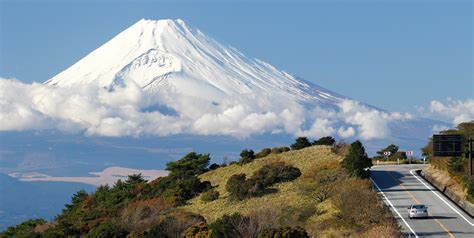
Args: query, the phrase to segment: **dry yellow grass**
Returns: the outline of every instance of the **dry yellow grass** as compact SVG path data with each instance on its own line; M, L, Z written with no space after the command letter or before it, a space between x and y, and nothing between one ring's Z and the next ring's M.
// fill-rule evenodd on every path
M335 161L333 160L341 161L341 157L331 152L331 148L327 146L313 146L297 151L291 151L279 154L271 154L265 158L257 159L251 163L240 166L236 164L221 168L203 174L200 177L202 181L210 181L213 186L217 186L216 188L220 195L218 199L210 202L205 203L198 197L190 200L190 204L183 207L184 209L204 216L208 222L212 222L223 215L238 212L244 215L249 215L258 211L267 208L281 210L290 207L298 208L309 207L317 207L320 211L324 211L323 215L311 217L308 221L325 219L325 217L331 217L334 212L333 206L330 202L326 202L319 204L313 199L308 198L302 195L298 185L300 178L290 182L281 183L274 186L278 191L264 196L248 199L241 201L229 201L227 192L225 188L228 178L234 174L245 173L249 178L256 171L266 164L281 161L299 168L303 176L310 171L312 167L325 163L328 160Z

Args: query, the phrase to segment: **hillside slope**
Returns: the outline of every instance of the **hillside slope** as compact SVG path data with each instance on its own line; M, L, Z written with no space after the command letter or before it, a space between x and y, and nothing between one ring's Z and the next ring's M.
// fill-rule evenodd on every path
M397 226L388 210L381 203L375 192L371 191L371 187L368 181L348 177L339 165L343 158L333 152L331 146L313 146L299 150L294 150L278 154L272 154L244 165L234 164L205 173L200 176L201 181L209 181L220 194L218 199L208 202L203 201L202 195L192 199L181 209L202 215L210 223L214 222L227 214L239 213L252 219L261 227L302 227L307 230L310 236L327 237L358 236L367 237L395 237L399 235ZM249 178L264 166L281 162L298 168L301 172L301 176L295 180L274 185L273 192L260 197L255 197L239 201L231 200L225 186L232 175L243 173ZM380 216L369 217L364 208L380 211ZM352 195L352 193L364 194L362 196Z
M400 230L395 220L371 186L368 180L351 177L341 167L342 157L332 152L332 148L328 146L312 146L303 149L268 155L262 158L251 159L244 163L244 156L239 163L219 166L208 166L210 158L208 154L189 153L181 159L167 164L168 176L147 183L140 175L130 175L126 181L119 181L113 187L101 186L92 194L81 191L74 195L70 204L51 222L40 220L29 220L0 234L0 237L186 237L274 237L278 234L284 237L400 237ZM243 190L237 190L248 195L236 197L235 190L229 190L228 182L239 174L245 174L248 178L241 184L253 184L249 188L253 193ZM204 201L202 196L216 190L219 194L216 199Z
M343 158L331 152L331 148L327 146L313 146L301 150L291 151L280 154L273 154L261 159L257 159L253 162L248 164L242 165L235 164L212 171L207 172L200 176L202 181L209 181L213 186L217 186L217 190L221 195L217 200L206 203L200 200L200 197L195 198L190 201L191 204L184 207L184 209L203 215L207 220L211 222L226 214L237 212L247 215L266 206L276 208L293 207L303 207L317 204L312 199L305 197L299 187L301 179L296 180L284 183L280 183L275 185L277 192L263 196L236 202L228 202L228 193L225 186L229 177L235 174L244 173L249 177L262 166L276 162L282 162L299 168L303 176L307 175L317 167L329 164L339 163Z

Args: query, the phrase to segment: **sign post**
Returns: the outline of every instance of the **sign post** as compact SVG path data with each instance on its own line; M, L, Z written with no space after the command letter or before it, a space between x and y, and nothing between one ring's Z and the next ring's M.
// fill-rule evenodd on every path
M414 153L413 151L409 150L404 153L407 155L409 162L410 165L411 163L411 159Z
M457 157L462 156L464 152L463 150L463 146L466 142L462 135L458 134L441 134L437 135L433 135L433 155L441 157L445 156L452 157ZM468 148L466 157L468 158L468 170L467 172L468 176L473 176L472 148L472 138L467 139Z

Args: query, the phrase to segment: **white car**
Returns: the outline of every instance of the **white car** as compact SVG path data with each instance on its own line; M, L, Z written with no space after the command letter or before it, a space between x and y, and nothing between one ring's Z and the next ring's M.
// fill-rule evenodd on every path
M409 217L410 219L414 218L418 218L422 217L424 218L428 217L428 210L427 206L426 206L422 204L417 204L415 205L411 205L408 207L409 211Z

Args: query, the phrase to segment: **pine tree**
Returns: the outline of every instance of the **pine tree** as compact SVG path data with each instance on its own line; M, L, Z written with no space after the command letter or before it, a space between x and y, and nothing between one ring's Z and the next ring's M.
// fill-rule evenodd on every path
M291 145L291 149L293 150L297 150L305 148L311 146L311 144L309 140L305 137L298 137L295 141L295 143Z
M369 159L361 142L357 140L352 144L348 154L342 161L342 165L350 175L362 178L366 178L370 177L370 170L369 170L372 165L372 161Z

